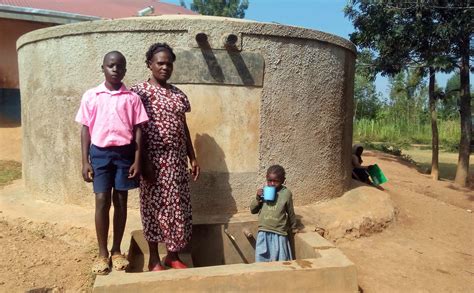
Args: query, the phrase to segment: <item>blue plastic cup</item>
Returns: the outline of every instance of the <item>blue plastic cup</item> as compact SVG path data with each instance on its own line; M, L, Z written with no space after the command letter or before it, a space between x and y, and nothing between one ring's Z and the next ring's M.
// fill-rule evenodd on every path
M276 187L272 186L264 186L263 191L263 199L266 201L274 201L275 199L276 191Z

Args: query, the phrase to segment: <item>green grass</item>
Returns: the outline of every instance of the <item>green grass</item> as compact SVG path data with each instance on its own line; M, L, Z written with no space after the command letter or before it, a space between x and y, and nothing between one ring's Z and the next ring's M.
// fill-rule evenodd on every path
M439 171L440 177L445 179L454 180L456 172L458 158L458 154L453 152L439 151ZM431 149L410 148L408 149L403 149L402 153L408 155L421 167L426 170L431 170L431 155L432 157ZM474 167L474 157L472 154L470 158L470 163L469 167L470 173L473 173Z
M432 152L430 146L422 145L396 144L384 143L377 143L365 142L363 144L366 149L375 150L395 155L408 162L416 165L418 170L423 173L429 174L431 169ZM451 180L454 180L456 172L458 156L458 153L444 150L439 150L439 170L440 178ZM469 176L474 176L474 155L471 155L469 171L471 175Z
M388 142L399 145L420 144L431 144L431 125L428 123L408 123L400 121L374 120L362 119L355 122L354 127L353 137L355 141L370 142ZM459 121L455 120L438 120L439 143L441 147L448 151L456 151L460 140L460 128Z
M13 181L17 179L21 178L21 163L16 161L12 161L0 160L0 187L4 186L11 183Z

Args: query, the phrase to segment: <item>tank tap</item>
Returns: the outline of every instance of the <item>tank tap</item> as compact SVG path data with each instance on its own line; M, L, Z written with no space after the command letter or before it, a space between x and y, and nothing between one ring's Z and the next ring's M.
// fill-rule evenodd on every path
M230 233L227 229L226 227L224 230L224 232L231 240L236 241L236 238L231 234Z
M253 234L247 229L243 229L242 231L247 238L253 238Z

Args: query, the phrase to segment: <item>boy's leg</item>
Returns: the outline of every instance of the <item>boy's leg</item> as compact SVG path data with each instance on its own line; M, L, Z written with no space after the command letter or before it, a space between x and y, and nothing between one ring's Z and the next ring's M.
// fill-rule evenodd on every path
M121 243L123 236L127 218L127 207L128 191L118 190L114 189L112 198L113 200L114 211L113 224L113 245L111 251L111 255L116 255L121 254L121 248L120 250Z
M108 258L109 255L107 247L107 243L109 224L109 212L111 204L111 197L110 192L104 192L96 193L96 200L95 221L96 231L99 248L99 256Z
M113 244L111 252L113 256L121 254L121 250L120 247L123 236L127 218L127 208L128 190L130 190L138 187L138 182L129 178L129 170L134 161L135 150L133 145L124 145L126 146L114 147L114 156L113 163L115 168L113 197L114 211Z

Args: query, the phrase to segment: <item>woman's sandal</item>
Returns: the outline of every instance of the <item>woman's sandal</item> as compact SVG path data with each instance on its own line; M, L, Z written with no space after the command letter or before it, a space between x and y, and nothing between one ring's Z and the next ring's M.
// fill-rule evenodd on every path
M126 270L129 264L129 262L124 255L120 254L116 254L118 255L112 255L111 258L113 269L117 271L121 271Z
M182 261L178 259L173 261L166 257L164 262L166 266L175 269L184 269L188 268Z
M154 265L148 265L149 272L153 272L162 271L166 269L160 264L162 263L158 263Z
M106 275L110 273L110 271L109 258L103 257L98 257L94 262L92 268L92 273L98 275Z

